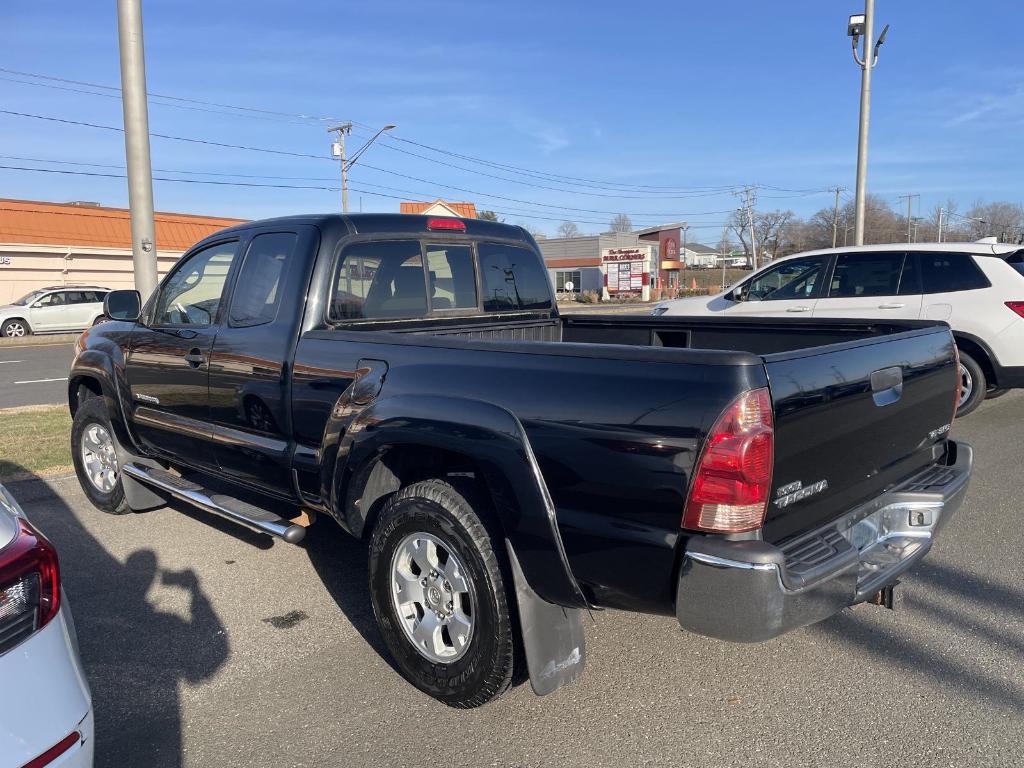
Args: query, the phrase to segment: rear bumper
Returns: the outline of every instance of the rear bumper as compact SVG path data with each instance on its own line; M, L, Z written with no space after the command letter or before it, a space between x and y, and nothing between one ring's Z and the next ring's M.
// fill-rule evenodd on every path
M759 642L819 621L868 598L897 579L928 552L938 531L963 502L972 468L973 452L969 444L950 441L943 463L933 465L889 491L823 527L778 546L761 541L739 541L703 536L691 537L683 555L676 592L676 616L681 626L689 631L734 642Z

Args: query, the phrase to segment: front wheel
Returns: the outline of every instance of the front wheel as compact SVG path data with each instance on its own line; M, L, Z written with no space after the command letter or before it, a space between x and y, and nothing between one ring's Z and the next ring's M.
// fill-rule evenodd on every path
M117 457L115 437L104 400L100 397L90 397L79 405L72 424L71 439L72 458L80 485L92 504L102 511L112 514L124 514L130 511L126 501Z
M985 398L987 389L987 380L983 369L970 355L959 351L960 363L961 391L959 405L956 412L958 418L967 415L977 408Z
M0 336L11 338L20 338L31 334L31 331L26 321L19 318L6 320L0 327Z
M405 677L419 689L455 708L477 707L505 693L513 679L515 645L503 557L493 547L502 540L491 535L469 498L443 479L431 479L402 488L386 503L372 536L369 561L369 581L373 609L386 643Z

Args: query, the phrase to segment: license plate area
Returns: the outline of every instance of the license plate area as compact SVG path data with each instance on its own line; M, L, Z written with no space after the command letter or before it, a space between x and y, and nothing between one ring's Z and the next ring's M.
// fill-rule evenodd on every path
M943 507L942 502L904 502L888 505L857 520L842 520L837 526L838 531L858 552L859 563L858 574L858 587L882 579L886 573L898 570L902 564L929 546Z

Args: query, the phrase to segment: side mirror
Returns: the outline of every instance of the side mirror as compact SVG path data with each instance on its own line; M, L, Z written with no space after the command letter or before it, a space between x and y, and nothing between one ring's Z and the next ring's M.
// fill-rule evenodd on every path
M133 322L138 320L141 315L141 301L140 294L134 290L115 290L108 293L104 299L104 315L112 320L119 320Z
M743 285L739 285L733 290L730 296L731 299L736 302L742 302L747 300L747 286Z

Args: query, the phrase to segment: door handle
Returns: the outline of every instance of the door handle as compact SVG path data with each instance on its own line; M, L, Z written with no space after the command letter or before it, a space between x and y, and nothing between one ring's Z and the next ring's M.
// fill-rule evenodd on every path
M888 303L884 304L881 304L877 307L880 309L899 309L904 307L906 305L903 303Z
M806 306L797 306L795 307L791 307L787 308L787 312L795 313L806 312L810 310L810 307Z
M198 348L193 348L182 358L193 368L197 368L206 362L206 358L205 357Z

